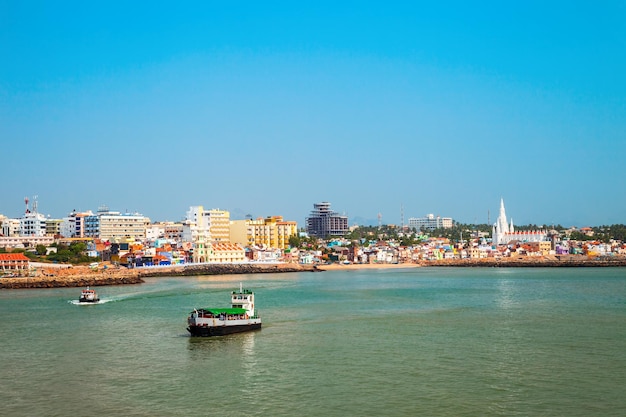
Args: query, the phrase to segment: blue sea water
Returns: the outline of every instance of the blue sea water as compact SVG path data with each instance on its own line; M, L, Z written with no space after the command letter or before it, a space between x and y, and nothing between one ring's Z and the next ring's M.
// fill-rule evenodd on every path
M415 268L409 269L367 270L148 279L145 284L96 288L103 302L97 305L75 305L81 289L0 290L0 405L5 416L242 416L558 416L626 416L626 268ZM255 291L264 326L261 331L215 338L190 338L185 328L186 315L195 307L228 307L230 292L240 284Z

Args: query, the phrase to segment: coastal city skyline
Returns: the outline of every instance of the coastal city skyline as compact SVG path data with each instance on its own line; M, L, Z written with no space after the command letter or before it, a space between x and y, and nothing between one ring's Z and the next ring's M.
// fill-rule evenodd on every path
M625 61L626 28L621 22L626 6L613 1L591 7L581 4L470 5L462 2L441 4L344 5L324 2L307 5L286 3L235 5L202 3L148 8L132 4L106 6L68 2L56 5L9 2L0 14L0 136L2 140L0 174L5 179L0 206L0 215L21 217L24 198L38 197L40 212L59 219L75 211L97 210L102 204L121 212L140 212L155 221L180 221L188 207L197 205L228 210L234 218L280 215L301 225L315 202L329 201L335 211L366 224L398 224L431 213L463 223L494 223L501 197L516 224L558 224L577 227L624 223L626 177L618 172L626 155Z
M67 219L81 213L90 213L95 216L101 213L117 213L123 215L130 215L146 217L153 223L160 223L165 222L180 223L189 220L190 212L199 208L215 211L228 213L229 220L263 219L277 216L287 221L295 221L300 229L308 229L308 218L320 216L320 208L329 215L347 218L347 227L354 226L366 227L380 225L402 226L412 228L417 224L428 224L428 228L447 228L452 227L454 223L462 223L448 216L437 215L430 213L423 215L406 215L401 207L401 222L397 224L383 222L382 214L375 219L367 219L359 217L351 219L343 213L336 211L332 206L332 202L316 202L311 205L312 208L301 221L294 218L288 218L278 212L257 216L250 214L234 213L229 210L197 204L188 207L186 211L177 219L156 219L149 214L135 210L120 210L104 204L92 209L80 210L72 210L61 216L53 216L40 210L38 196L32 198L24 197L22 211L19 215L8 216L0 212L0 220L7 218L19 219L30 216L34 213L41 215L48 219ZM483 223L464 223L467 224L486 224L501 229L505 226L500 222L511 223L509 227L513 227L513 217L506 218L504 201L501 197L499 209L492 214L489 210L487 221ZM534 223L516 223L521 226L535 225L540 228L544 226L548 228L559 225L566 228L574 228L594 226L603 226L599 224L573 225L566 225L557 222L551 223Z

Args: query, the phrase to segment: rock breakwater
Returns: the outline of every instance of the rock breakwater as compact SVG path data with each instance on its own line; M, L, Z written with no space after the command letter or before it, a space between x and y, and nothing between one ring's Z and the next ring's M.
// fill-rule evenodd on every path
M36 276L0 278L0 289L50 288L63 287L76 287L139 284L144 282L144 278L152 277L242 274L304 272L314 272L319 270L314 266L294 264L190 264L183 266L155 267L144 267L131 269L121 268L112 268L95 270L82 266L76 266L64 269L40 268Z
M138 284L145 281L136 275L134 276L88 276L74 277L70 276L56 277L34 277L12 278L0 278L0 289L14 289L37 288L47 288L101 286L114 285Z
M136 269L141 277L176 276L215 275L242 274L269 273L306 272L314 272L318 269L311 265L289 264L252 264L245 263L241 264L193 264L164 268L155 267L153 268L140 268Z

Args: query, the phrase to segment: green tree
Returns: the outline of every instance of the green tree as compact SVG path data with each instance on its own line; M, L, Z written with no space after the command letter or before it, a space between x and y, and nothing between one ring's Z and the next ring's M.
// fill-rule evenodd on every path
M47 249L45 245L41 244L40 244L36 246L36 251L37 255L41 256L45 256L47 252Z
M301 240L298 236L294 235L291 235L289 239L289 246L293 248L300 248L301 244Z

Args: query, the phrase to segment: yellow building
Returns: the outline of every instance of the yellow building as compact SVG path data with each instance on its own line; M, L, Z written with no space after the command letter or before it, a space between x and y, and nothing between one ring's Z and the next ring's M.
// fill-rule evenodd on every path
M211 242L230 243L230 215L229 211L217 209L212 209L204 212L203 214L209 227Z
M211 251L214 244L230 244L230 212L217 209L205 210L203 206L191 206L187 213L185 222L182 225L182 241L193 243L193 262L199 263L206 262L214 262L222 260L216 260ZM227 255L219 255L218 259L227 258L239 258L239 255L235 256Z
M527 243L531 252L540 253L545 256L545 255L549 255L552 248L552 244L551 241L541 241L539 242L531 242Z
M245 253L244 249L240 246L236 244L228 243L219 243L217 242L210 245L209 256L207 261L210 262L235 263L244 262L245 258Z
M256 246L269 248L284 249L289 248L289 237L298 235L297 222L293 221L284 221L282 216L272 216L264 219L260 218L253 220L248 220L247 227L247 237L249 246Z
M231 242L239 245L243 247L248 247L255 242L248 240L247 225L250 220L230 220L230 236Z

